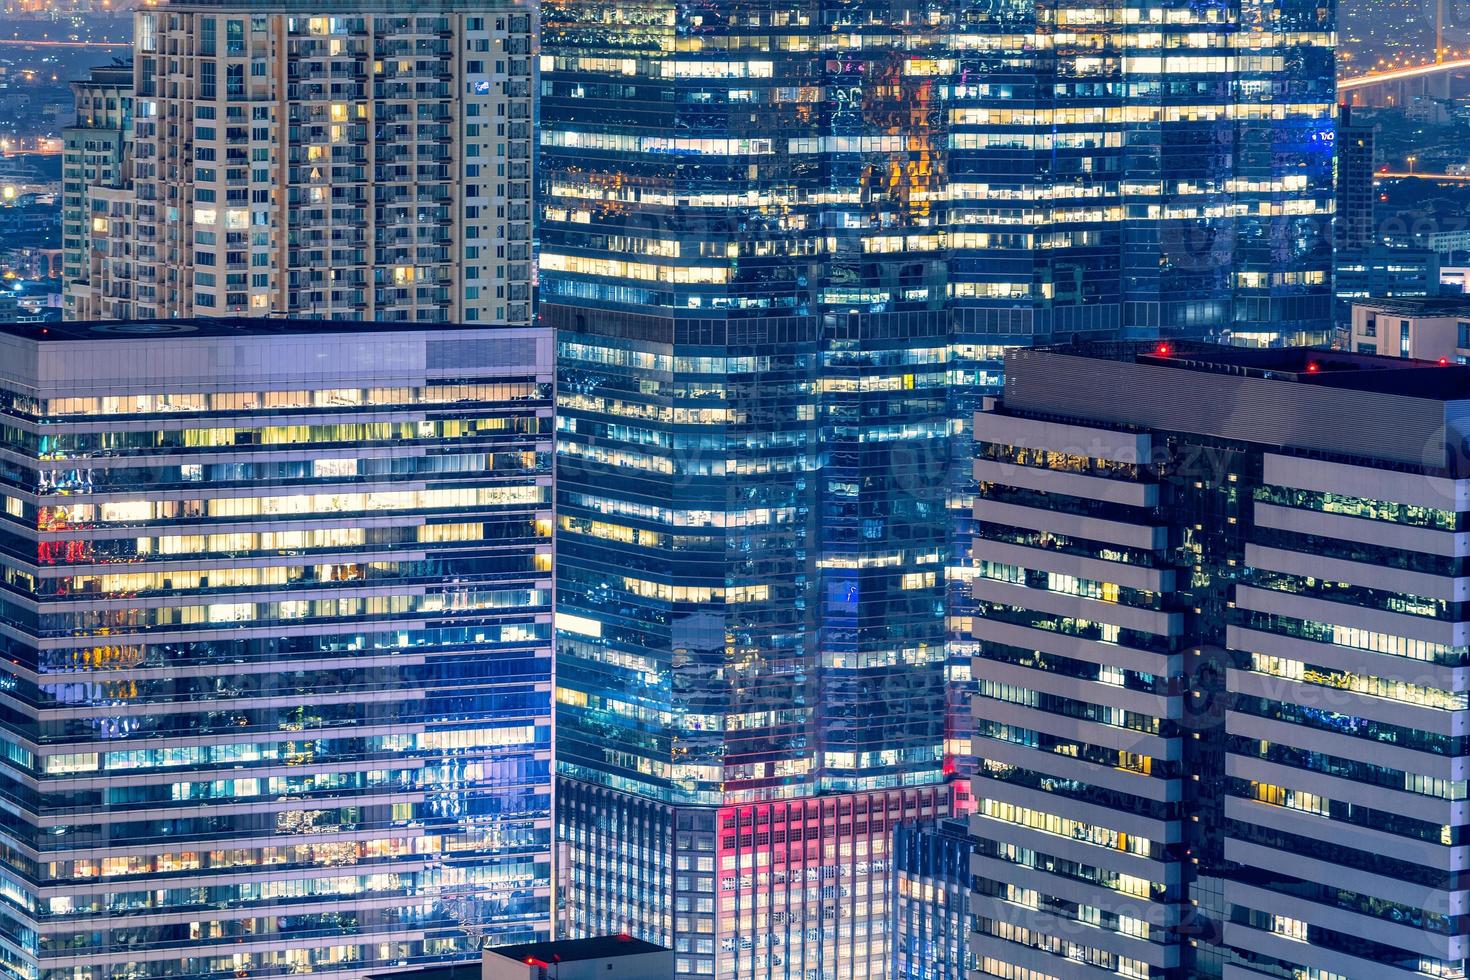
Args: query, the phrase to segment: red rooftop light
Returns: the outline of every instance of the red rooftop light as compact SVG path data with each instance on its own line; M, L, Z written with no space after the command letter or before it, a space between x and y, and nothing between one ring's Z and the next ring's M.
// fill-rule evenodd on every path
M1317 362L1313 361L1308 363L1306 369L1307 373L1319 373L1320 368Z
M1156 348L1156 352L1158 355L1165 356L1169 355L1172 351L1168 343L1159 343Z
M1446 366L1449 364L1449 360L1447 356L1440 356L1437 363L1441 366Z

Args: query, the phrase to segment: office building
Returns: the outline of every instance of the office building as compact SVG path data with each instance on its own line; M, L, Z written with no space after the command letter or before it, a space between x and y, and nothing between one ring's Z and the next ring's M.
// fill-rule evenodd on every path
M1292 2L1266 15L1252 3L1227 2L1125 9L1098 4L1061 7L1028 4L995 17L978 11L955 17L947 89L949 291L961 335L998 375L998 357L1006 345L1068 341L1075 337L1209 337L1251 347L1325 342L1331 329L1335 119L1334 4Z
M1435 361L1443 358L1464 364L1470 357L1470 297L1444 297L1423 299L1367 300L1352 304L1351 349L1357 353Z
M134 119L127 194L94 212L92 248L131 266L131 280L120 283L92 315L123 318L290 314L324 319L405 321L419 323L530 322L531 51L534 8L511 0L488 5L446 0L410 4L297 4L180 0L136 13L133 84Z
M970 927L969 903L971 886L970 861L972 846L965 818L954 818L921 824L903 824L894 831L890 936L893 944L888 980L968 980L978 965L968 950Z
M540 312L558 332L558 710L559 830L569 849L568 916L572 936L626 931L674 949L676 976L877 977L886 972L890 835L893 825L949 812L949 775L963 740L946 740L948 499L950 330L941 227L945 128L938 72L944 23L909 10L785 8L722 4L703 11L632 12L617 4L543 5ZM870 34L863 59L851 54L860 34ZM903 33L874 28L907 19Z
M1423 234L1416 243L1438 253L1442 259L1448 261L1457 258L1463 260L1465 252L1470 251L1470 229L1454 229L1456 230L1434 231Z
M114 209L121 219L128 194L127 153L131 145L133 71L130 64L116 64L94 68L87 79L72 83L77 119L63 133L62 203L63 277L67 318L84 320L102 317L103 304L115 301L118 284L132 283L131 254L110 255L115 244L121 252L121 242L101 232L95 245L93 241L94 211L99 229L109 228Z
M1411 247L1376 246L1366 250L1338 253L1335 286L1338 324L1345 333L1350 328L1353 305L1369 301L1415 299L1437 297L1442 291L1439 254L1431 250Z
M413 328L284 320L199 319L0 326L0 411L3 415L0 626L3 780L9 816L0 829L6 892L0 973L29 980L304 975L351 979L374 970L478 958L481 945L548 939L551 928L551 343L548 331L529 327Z
M1004 394L976 418L979 538L976 757L971 951L984 978L1126 976L1151 980L1364 977L1388 980L1461 976L1468 949L1456 919L1466 899L1463 865L1467 633L1460 603L1470 476L1463 445L1470 411L1470 368L1316 350L1254 351L1181 343L1050 348L1010 356Z

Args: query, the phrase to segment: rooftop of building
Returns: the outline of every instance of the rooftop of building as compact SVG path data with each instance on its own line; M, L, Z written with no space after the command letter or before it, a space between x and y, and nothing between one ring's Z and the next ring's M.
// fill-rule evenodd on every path
M610 959L619 956L669 952L668 948L624 935L614 935L575 940L560 940L519 944L492 948L486 952L522 962L533 961L548 964ZM475 961L451 965L424 967L414 970L369 974L365 980L481 980L482 962Z
M566 963L590 960L601 960L621 956L665 952L669 951L665 947L624 934L572 940L561 940L497 947L488 952L508 958L523 961L532 960L550 964L560 962Z
M1019 348L1006 352L1004 392L991 409L1000 413L1127 431L1186 433L1359 465L1458 479L1470 479L1470 367L1310 348L1250 349L1187 341L1079 344L1043 348Z
M44 324L0 322L0 333L40 342L118 340L168 336L196 338L255 336L259 337L345 333L393 333L459 329L483 330L506 329L506 324L430 324L426 323L359 320L355 321L303 318L200 317L202 318L83 321Z
M75 80L73 84L100 86L104 85L119 86L131 86L133 79L133 63L130 57L114 59L112 64L92 66L88 76Z
M1198 372L1283 381L1438 401L1470 401L1470 367L1453 363L1420 360L1310 348L1245 348L1191 341L1156 341L1129 343L1088 343L1064 345L1043 349L1069 355L1160 366Z
M1378 298L1372 297L1353 301L1353 306L1366 308L1391 315L1406 317L1457 317L1470 316L1470 295L1455 296Z

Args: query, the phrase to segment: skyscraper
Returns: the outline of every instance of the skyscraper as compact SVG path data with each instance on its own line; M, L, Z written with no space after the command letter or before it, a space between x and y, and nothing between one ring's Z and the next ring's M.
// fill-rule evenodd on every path
M1344 103L1339 110L1337 190L1337 215L1335 227L1335 324L1340 339L1346 340L1351 331L1352 307L1358 301L1378 297L1434 296L1438 291L1440 256L1432 249L1389 248L1380 238L1376 220L1376 191L1374 187L1375 126L1353 118L1353 107Z
M962 4L954 11L945 101L948 124L946 235L953 331L951 383L953 422L951 649L955 672L975 648L962 639L976 611L968 601L974 484L969 481L969 425L983 395L999 391L1004 353L1018 346L1084 339L1173 337L1206 338L1244 346L1323 344L1332 338L1335 85L1335 2L1299 0L1273 5L1250 0L1144 6L1110 3L1009 2Z
M530 322L531 64L534 12L513 0L485 5L449 0L395 4L292 4L179 0L136 14L129 197L95 220L94 248L130 257L131 278L91 314L109 318L288 314L345 320L373 319L425 323Z
M1352 106L1345 104L1339 108L1337 192L1336 246L1338 250L1366 251L1379 243L1375 217L1376 195L1373 184L1376 132L1374 124L1353 120Z
M977 965L968 951L970 928L969 902L971 885L970 864L972 845L965 818L953 818L930 823L901 825L895 830L892 862L893 886L890 933L892 948L888 980L968 980Z
M885 913L881 885L858 886L873 871L785 864L796 802L821 813L822 848L888 847L854 837L862 812L948 807L946 781L963 769L968 727L956 712L968 674L969 417L999 379L1004 349L1057 335L1212 335L1256 345L1326 337L1330 322L1333 118L1332 7L1238 4L1142 11L1103 6L674 4L635 10L603 0L552 0L542 8L540 308L559 336L559 770L566 779L560 826L570 845L570 924L582 933L626 926L674 947L682 973L860 976L887 960L880 924L859 945L843 939L847 924ZM792 874L834 877L833 906L789 895ZM755 893L779 882L783 906L763 916Z
M1123 975L1154 980L1283 977L1460 977L1468 950L1455 918L1461 905L1466 696L1462 667L1470 657L1461 588L1470 479L1465 450L1470 369L1326 351L1254 351L1181 343L1025 350L1007 358L1005 394L977 417L979 660L976 717L974 952L986 977Z
M0 616L1 780L7 805L0 841L6 896L0 973L30 980L271 976L361 977L368 970L479 957L474 944L548 939L551 927L551 373L549 333L536 327L416 328L255 319L0 326L0 400L5 468L0 480Z
M541 312L558 333L559 408L558 557L560 831L569 843L569 925L579 935L625 928L675 948L678 976L869 977L885 971L889 830L898 821L945 814L946 591L949 327L942 246L944 119L936 76L943 22L912 7L748 5L632 7L600 2L547 4L542 10Z

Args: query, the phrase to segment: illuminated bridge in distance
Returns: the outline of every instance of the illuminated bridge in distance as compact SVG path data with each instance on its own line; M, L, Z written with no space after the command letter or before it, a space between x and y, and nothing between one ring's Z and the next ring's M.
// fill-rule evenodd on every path
M1395 67L1370 72L1363 75L1339 79L1338 90L1342 92L1385 84L1407 81L1459 70L1470 70L1470 55L1415 66Z

